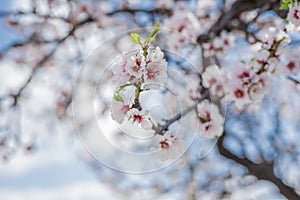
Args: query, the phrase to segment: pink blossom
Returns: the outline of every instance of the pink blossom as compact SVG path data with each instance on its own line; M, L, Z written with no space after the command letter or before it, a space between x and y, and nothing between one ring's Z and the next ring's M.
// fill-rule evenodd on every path
M223 131L224 118L223 117L220 113L218 108L215 104L206 102L202 102L198 105L197 109L198 113L198 117L200 118L201 126L201 135L202 135L207 138L213 138L218 137L222 135Z
M184 142L181 137L180 137L172 132L168 132L163 135L156 135L156 141L159 143L156 146L151 148L152 151L156 151L159 157L162 161L165 161L171 159L175 159L179 156L184 152Z
M300 8L299 3L295 3L295 5L294 6L290 5L290 6L287 18L288 20L289 21L297 27L299 27L300 25Z
M123 122L125 117L130 109L131 105L127 103L124 103L119 101L113 100L112 103L112 118L118 122L118 123L122 123Z
M132 119L133 123L138 125L140 124L143 129L147 130L151 129L153 125L148 115L148 112L144 110L139 111L138 109L134 108L133 107L130 111L130 118Z
M244 87L235 85L237 86L233 86L235 87L230 88L230 91L226 98L230 101L233 101L237 109L241 110L245 108L245 106L251 103L249 96L246 89Z
M142 78L142 75L144 71L146 64L144 55L142 50L139 50L135 52L134 56L131 56L126 64L126 69L128 73L129 74L135 78L140 79L138 78Z
M224 88L222 82L220 71L217 65L211 65L206 68L204 73L202 75L203 86L210 89L211 94L217 96L222 96L224 93Z

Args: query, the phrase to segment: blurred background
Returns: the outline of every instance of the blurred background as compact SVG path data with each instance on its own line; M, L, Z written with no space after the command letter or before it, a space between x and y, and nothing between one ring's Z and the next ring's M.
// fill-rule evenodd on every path
M300 199L300 155L299 124L300 100L299 73L295 73L289 79L276 77L272 83L271 91L260 104L242 112L235 111L230 105L226 110L225 132L221 138L213 140L196 139L186 153L175 162L163 169L151 173L133 174L118 171L106 166L91 156L81 143L78 133L82 125L73 121L72 103L81 64L91 65L97 74L103 71L108 63L125 48L133 48L128 35L112 38L120 33L137 28L153 27L159 20L163 28L175 30L185 35L184 40L179 36L166 32L158 39L156 44L167 45L171 52L166 54L169 65L188 80L191 88L199 86L199 75L206 65L216 63L230 71L239 60L252 58L259 49L256 45L267 29L274 26L279 29L284 29L284 20L287 16L287 11L279 11L280 1L212 0L190 0L186 1L166 0L127 0L98 1L83 0L1 0L0 5L0 155L0 199L16 200L21 199L150 199L184 199L188 200L203 199ZM213 50L219 53L206 59L202 48L212 49L202 44L210 44L214 37L227 37L232 44L229 49ZM299 66L299 30L290 33L292 41L285 52L293 51ZM110 104L103 91L97 97L97 114L109 113ZM101 47L100 58L87 63L86 58L105 41L107 45ZM181 91L187 91L185 83L178 76L174 81L174 87ZM123 139L125 146L129 144L120 132L113 133L114 140L119 141ZM187 121L185 132L194 134L193 121ZM97 76L86 81L93 86L97 85ZM184 93L180 93L182 102L191 102ZM103 81L111 79L111 74L106 74ZM106 124L103 128L109 132L111 127ZM119 157L109 157L117 161ZM182 57L174 56L177 52ZM224 29L227 33L222 36Z

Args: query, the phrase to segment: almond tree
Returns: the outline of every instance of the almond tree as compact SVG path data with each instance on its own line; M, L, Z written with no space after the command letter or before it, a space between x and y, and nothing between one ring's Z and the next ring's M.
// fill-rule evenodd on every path
M52 132L52 123L58 120L64 124L72 124L73 128L65 128L66 134L77 132L87 149L95 157L85 162L94 167L100 180L112 185L124 198L144 198L199 199L231 199L255 195L272 193L268 198L300 199L299 152L298 130L299 126L299 70L300 64L298 39L300 28L300 4L295 0L270 0L176 1L172 0L112 2L108 1L32 0L28 6L0 13L9 28L18 33L20 39L1 48L1 62L3 73L12 67L17 78L3 81L3 89L0 94L1 112L0 152L5 161L23 149L30 151L35 149L34 140L42 130L46 135ZM111 149L114 144L125 151L119 154L119 150ZM123 172L153 172L140 175ZM132 137L139 138L132 142ZM132 152L139 154L133 157ZM140 156L146 152L148 156ZM109 119L110 124L104 122Z

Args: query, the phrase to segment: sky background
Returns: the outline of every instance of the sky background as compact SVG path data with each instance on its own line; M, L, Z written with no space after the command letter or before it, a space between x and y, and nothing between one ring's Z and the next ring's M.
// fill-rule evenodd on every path
M52 135L46 134L41 134L37 141L36 146L37 150L32 153L28 152L21 152L11 158L9 161L0 163L0 199L11 199L9 200L28 199L33 200L40 199L113 199L110 190L100 182L97 177L89 166L85 164L80 156L84 150L77 138L71 138L58 129L58 132ZM0 48L1 50L13 42L21 40L25 38L13 30L6 27L4 18L0 18ZM0 0L0 12L14 10L21 8L26 8L26 4L27 0ZM11 73L9 76L6 72L4 77L3 71L7 72L7 66L0 66L0 75L1 85L6 82L11 82L17 80L18 76ZM59 123L54 125L59 127Z

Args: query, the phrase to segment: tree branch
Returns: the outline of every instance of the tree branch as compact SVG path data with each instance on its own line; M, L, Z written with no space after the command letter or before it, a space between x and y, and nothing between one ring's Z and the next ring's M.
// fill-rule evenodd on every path
M219 18L216 22L209 30L206 34L199 35L197 39L197 42L201 44L207 42L214 37L220 35L221 31L224 30L233 30L234 27L232 23L238 19L241 13L255 9L259 8L260 9L267 6L270 9L277 6L278 7L280 3L280 0L272 0L274 1L266 0L238 0L232 5L231 9L226 12L223 12ZM283 11L279 14L284 15ZM244 30L245 32L248 30Z
M248 169L249 173L249 174L253 175L259 179L260 180L266 180L271 182L275 184L279 189L280 193L286 197L288 199L294 200L299 199L300 199L300 195L296 193L294 189L291 187L287 185L279 178L274 174L273 168L274 166L272 162L267 162L265 161L261 163L257 164L246 158L241 158L237 156L232 153L224 146L223 142L226 135L225 131L222 136L218 139L217 143L217 147L219 151L219 152L223 157L228 158L234 161L239 164L244 166Z
M209 98L209 94L208 90L205 90L201 98L197 99L195 103L185 109L181 112L177 114L171 118L167 120L166 120L165 124L161 125L157 125L159 126L152 128L155 130L155 134L162 135L164 135L167 130L168 130L169 126L180 119L187 114L193 110L197 108L198 104L205 99L207 99Z
M108 16L114 15L118 13L126 13L135 14L139 12L142 12L150 14L164 14L168 16L172 15L172 10L168 9L165 9L161 8L149 10L145 9L136 9L128 8L125 8L117 10L107 13Z
M37 63L35 65L33 68L33 70L30 75L22 86L18 91L18 92L12 95L11 95L14 99L12 106L16 106L20 97L21 97L22 93L32 80L37 70L38 69L51 58L54 53L56 52L57 48L55 48L52 50ZM93 21L93 19L89 18L87 18L87 19L74 25L72 29L69 32L69 33L62 38L57 40L57 45L58 45L62 44L65 40L71 36L79 26L81 26L85 24Z

